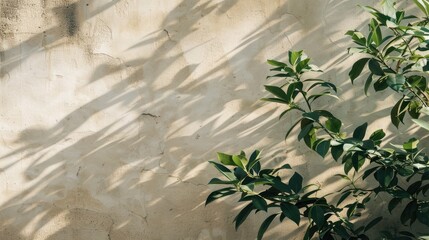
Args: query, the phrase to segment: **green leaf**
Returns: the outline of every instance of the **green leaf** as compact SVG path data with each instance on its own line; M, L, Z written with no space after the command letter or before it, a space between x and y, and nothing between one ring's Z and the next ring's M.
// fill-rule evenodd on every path
M218 178L213 178L213 180L212 178L208 184L233 184L237 182L238 181L225 181Z
M401 91L405 83L405 77L401 74L388 74L387 77L386 81L387 85L395 91L397 92Z
M369 58L363 58L361 59L360 59L354 63L350 72L349 71L349 76L352 82L353 84L353 82L361 73L366 64L369 60Z
M387 88L388 86L387 82L386 84L386 78L388 77L384 76L382 77L381 77L375 82L373 86L374 86L374 90L377 92L381 91Z
M303 84L302 82L293 82L290 84L289 85L286 93L288 101L291 102L292 102L296 95L294 93L299 91L302 90Z
M411 176L414 172L413 168L410 166L406 166L402 167L398 167L397 170L398 172L401 176L406 177Z
M300 221L300 213L298 207L290 203L284 202L282 203L281 203L280 207L284 215L294 222L298 225L299 225Z
M256 163L259 161L258 158L260 154L260 151L258 150L254 150L249 159L249 161L247 166L247 170L253 169Z
M346 158L346 159L343 163L344 167L344 171L347 175L348 173L353 167L353 163L351 158ZM347 156L347 155L348 154L344 155Z
M205 205L206 205L212 202L217 199L236 193L236 192L235 188L231 187L227 187L227 188L220 189L212 192L213 193L210 193L206 200Z
M354 168L357 173L361 167L362 167L365 162L365 157L360 154L357 152L353 154L352 159L352 163Z
M410 225L414 223L417 217L418 205L416 201L414 200L407 204L400 217L401 222L404 226L409 220L410 224Z
M419 118L420 114L421 104L419 101L414 100L409 104L408 111L409 115L413 118L415 119Z
M291 65L295 65L300 59L302 55L302 51L303 53L302 49L301 51L295 51L297 52L291 51L288 52L289 62Z
M374 219L369 223L365 226L364 231L364 232L368 231L382 220L382 217L378 217Z
M302 188L302 184L303 180L302 176L296 172L295 172L293 176L290 178L289 183L290 188L294 191L292 192L298 193L300 192Z
M309 134L309 132L313 129L313 125L311 124L309 124L307 125L302 128L301 129L300 133L298 135L298 141L299 141Z
M318 122L319 118L322 115L318 112L307 112L302 114L303 117L313 121L316 122Z
M373 167L373 168L366 170L362 176L362 180L364 180L375 171L380 167Z
M261 197L257 195L253 196L252 197L252 203L255 209L266 211L267 211L267 202Z
M353 138L361 140L363 140L363 139L365 135L368 124L366 123L365 123L361 125L356 128L353 133Z
M394 177L394 172L392 168L386 167L388 168L380 168L376 171L374 175L375 179L379 182L381 186L386 187L388 187L393 179Z
M328 119L325 123L326 128L330 131L335 133L339 133L341 128L342 123L339 119L335 118L328 118Z
M241 210L235 218L234 220L235 224L235 229L237 230L242 223L243 223L254 208L252 203L250 203L247 205Z
M402 200L401 198L394 198L390 200L388 205L388 209L391 214L392 212L398 205Z
M417 145L418 147L419 140L415 138L412 138L405 143L403 145L404 150L411 151L417 150Z
M227 165L231 165L235 166L237 165L233 162L232 157L232 155L227 154L219 152L217 154L218 161L219 160L222 164Z
M368 90L372 82L373 78L373 74L372 73L370 74L369 75L366 81L365 80L364 91L365 95L368 96Z
M245 156L239 155L233 155L232 158L233 161L236 165L237 166L241 168L241 169L245 169L246 164L247 166L248 161Z
M264 101L278 103L284 104L288 104L290 103L285 100L278 98L262 98L261 101Z
M220 172L226 177L230 180L233 181L238 179L235 176L229 169L222 165L213 161L209 161L210 163L214 165L216 169Z
M325 223L324 210L320 207L316 205L316 206L311 207L309 213L309 218L313 220L316 224L319 229L323 228L322 227Z
M405 102L405 96L403 96L394 106L391 110L391 114L390 114L392 122L397 129L399 127L399 123L402 122L403 124L403 120L405 115L405 111L403 111L407 106L409 102Z
M340 158L344 151L343 149L343 145L338 145L340 146L332 146L331 149L331 154L335 161L336 161Z
M320 142L316 145L316 151L320 156L324 158L328 152L330 147L330 141L328 140L324 140Z
M371 135L369 138L369 139L374 141L375 142L382 140L385 136L386 135L382 129L378 129L380 130L377 130L373 133Z
M378 61L374 59L370 59L368 63L368 66L372 74L379 76L383 76L384 74L384 72L381 67Z
M382 41L382 35L381 30L378 23L375 20L371 19L372 23L371 22L373 32L372 37L373 40L376 45L377 46L381 45Z
M290 102L290 100L287 96L285 92L279 87L275 86L265 85L265 89L274 95L278 97L288 103Z
M262 240L263 236L271 223L278 214L274 214L265 219L263 223L261 225L259 231L258 230L257 240Z
M274 66L283 67L287 66L285 63L274 60L267 60L267 63Z

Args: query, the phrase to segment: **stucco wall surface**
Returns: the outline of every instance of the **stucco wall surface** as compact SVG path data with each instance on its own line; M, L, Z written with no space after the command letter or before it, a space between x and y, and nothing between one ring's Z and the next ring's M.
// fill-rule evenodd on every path
M335 106L335 113L351 127L366 121L357 117L374 111L377 117L387 114L382 95L367 101L360 88L352 89L347 77L347 67L353 59L347 58L346 48L351 45L344 34L347 29L363 29L362 22L365 16L357 4L373 4L377 1L309 0L0 0L0 60L0 240L35 239L63 240L76 239L110 240L141 239L254 239L263 214L249 220L236 232L232 223L237 210L234 198L204 206L205 199L214 186L207 186L207 182L219 174L206 162L215 158L216 151L233 152L263 148L266 164L278 164L286 159L310 181L319 183L329 188L337 184L329 179L333 172L327 170L341 168L334 162L321 159L300 143L296 144L292 138L284 143L284 133L291 124L293 115L278 122L279 110L275 104L266 104L258 100L266 95L263 86L269 68L265 63L266 59L285 59L288 49L304 49L317 65L327 70L322 76L339 85L342 101L328 100L321 105ZM267 239L299 239L303 230L285 222L267 231ZM388 121L378 120L371 127L388 126Z

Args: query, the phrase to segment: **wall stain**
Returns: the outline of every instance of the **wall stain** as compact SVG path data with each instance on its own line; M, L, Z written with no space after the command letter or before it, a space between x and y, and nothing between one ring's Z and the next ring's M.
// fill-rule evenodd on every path
M79 29L78 12L77 5L75 2L64 7L63 10L64 22L66 26L67 32L70 37L75 35L78 31Z
M16 0L12 1L0 1L0 38L5 38L9 36L13 36L14 35L13 33L17 30L13 27L18 24L19 18L18 12L20 8L21 4L21 0Z

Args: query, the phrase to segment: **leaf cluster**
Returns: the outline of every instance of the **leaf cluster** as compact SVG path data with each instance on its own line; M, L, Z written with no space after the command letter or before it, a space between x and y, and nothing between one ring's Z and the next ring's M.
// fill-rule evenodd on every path
M267 78L282 78L281 85L265 85L265 89L272 95L262 100L277 103L286 108L280 115L280 119L293 110L301 113L286 134L286 138L298 127L296 139L302 141L322 158L330 157L343 166L343 173L335 175L346 182L346 186L336 192L330 193L324 196L317 196L321 186L313 184L304 185L304 178L297 171L283 177L278 172L291 169L289 163L274 169L263 168L260 162L260 152L256 149L248 159L243 151L238 155L218 154L218 162L210 161L227 180L213 178L209 184L220 184L230 186L214 191L208 196L206 204L220 198L235 194L240 194L239 202L248 202L235 218L235 227L238 228L252 212L271 212L259 228L258 239L262 239L263 235L277 216L281 222L288 219L298 225L304 222L308 223L304 239L369 239L367 232L384 219L380 216L376 216L364 225L358 227L355 220L359 219L369 203L380 195L386 196L389 200L386 209L391 213L399 210L399 220L403 225L412 227L416 222L429 226L429 159L419 146L420 140L413 137L402 144L384 144L385 132L381 129L368 133L368 122L357 126L350 134L344 131L342 121L327 109L316 109L314 102L323 97L336 97L337 87L331 82L317 78L305 78L307 72L321 72L302 51L288 51L288 62L268 60L274 74ZM366 95L370 86L377 92L390 89L392 94L397 95L398 101L391 107L390 116L393 125L399 127L407 113L421 127L429 130L429 124L418 117L429 114L429 89L427 85L427 77L429 52L429 0L413 0L414 4L422 11L423 17L411 16L397 9L394 2L390 0L382 0L384 12L371 7L364 7L372 16L368 25L369 31L366 35L356 30L346 32L357 46L348 50L352 53L358 53L364 56L352 65L349 75L352 84L361 75L366 67L369 73L364 84L364 91ZM420 239L422 237L408 231L401 231L396 235L385 230L380 233L384 239Z

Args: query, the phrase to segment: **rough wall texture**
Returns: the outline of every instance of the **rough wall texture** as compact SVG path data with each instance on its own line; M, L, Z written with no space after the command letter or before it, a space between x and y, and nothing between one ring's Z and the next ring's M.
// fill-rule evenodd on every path
M254 239L262 218L249 219L236 233L231 224L236 213L234 198L204 207L204 200L212 187L205 184L218 173L206 163L217 151L234 152L243 149L264 148L267 164L277 164L286 158L311 181L319 182L329 188L335 183L327 179L331 174L327 169L338 165L320 159L305 147L292 141L283 142L284 132L293 117L278 122L277 106L263 104L257 100L265 95L262 86L268 73L265 63L266 58L284 59L288 49L304 49L321 68L329 69L324 76L341 86L343 100L355 98L361 101L348 103L328 102L324 104L336 105L337 115L350 121L350 126L364 122L351 115L373 111L380 117L387 113L381 101L367 101L360 88L353 92L347 80L346 40L343 33L350 28L362 28L363 14L356 4L373 4L373 1L313 0L58 0L0 0L0 59L0 240L30 239L107 239L111 240L134 239ZM272 228L267 234L268 239L294 239L303 234L290 223ZM372 127L387 126L387 122L379 120ZM307 163L312 158L317 161Z

